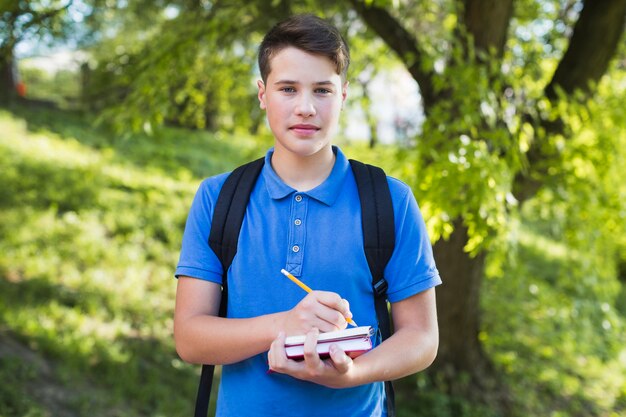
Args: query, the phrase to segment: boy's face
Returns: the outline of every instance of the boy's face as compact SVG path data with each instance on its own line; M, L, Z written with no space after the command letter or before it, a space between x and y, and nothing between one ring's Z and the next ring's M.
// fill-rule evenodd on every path
M269 126L275 136L275 152L288 152L301 157L311 156L323 149L329 147L337 129L340 112L347 93L347 83L342 82L341 76L336 73L334 64L327 57L311 54L293 47L287 47L275 55L271 60L271 69L265 84L258 80L258 96L261 108L266 110Z

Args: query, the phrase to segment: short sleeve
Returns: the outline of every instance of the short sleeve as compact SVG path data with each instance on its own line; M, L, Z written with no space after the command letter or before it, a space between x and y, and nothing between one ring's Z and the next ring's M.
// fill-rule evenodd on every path
M200 185L193 200L186 223L179 260L175 273L175 277L187 276L210 281L221 284L222 280L222 267L218 258L208 244L213 210L220 190L228 174L222 174L217 176L205 179Z
M394 252L385 269L385 277L388 282L387 296L390 302L397 302L442 283L435 263L432 248L423 218L411 189L405 183L390 177L388 179L394 207L396 242Z

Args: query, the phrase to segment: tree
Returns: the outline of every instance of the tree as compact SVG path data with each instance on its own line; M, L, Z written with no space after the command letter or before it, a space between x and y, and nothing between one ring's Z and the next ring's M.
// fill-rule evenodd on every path
M415 155L420 178L415 180L415 186L425 197L425 210L439 219L433 227L436 231L435 256L445 283L437 293L441 334L440 352L434 368L447 376L447 386L453 387L460 374L470 375L470 395L497 392L493 369L483 350L478 337L481 329L480 310L480 292L489 245L493 242L512 209L531 198L541 187L556 181L564 174L556 138L566 140L569 128L564 113L552 110L575 97L584 101L593 95L597 84L606 72L623 36L626 0L556 2L469 0L422 3L404 2L393 8L388 2L351 0L351 4L370 28L375 31L400 58L419 85L427 121ZM529 32L540 30L551 16L556 22L542 37L543 50L535 49L536 45L524 45L514 39L515 30ZM543 61L554 62L554 70L549 70L534 63ZM532 21L541 15L544 21Z
M72 5L72 0L42 1L0 0L0 103L5 103L13 100L16 95L16 75L15 48L21 42L28 39L50 40L56 38L66 36L73 22L67 11Z
M93 107L106 110L102 116L121 128L153 130L167 122L197 128L234 130L238 129L255 131L263 120L252 89L257 45L261 34L275 21L288 15L291 7L287 1L229 2L201 2L184 0L165 2L153 2L142 0L131 0L108 12L116 23L114 30L102 31L100 42L92 48L93 64L86 85L86 101Z

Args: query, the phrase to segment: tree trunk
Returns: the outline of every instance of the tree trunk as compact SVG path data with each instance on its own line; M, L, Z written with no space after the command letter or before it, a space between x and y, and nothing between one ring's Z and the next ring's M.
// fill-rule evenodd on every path
M487 53L491 47L497 52L497 56L501 57L503 53L510 21L513 9L513 0L466 0L464 6L464 13L463 20L468 32L473 35L473 41L475 48Z
M428 373L438 376L433 381L443 381L445 390L453 395L459 395L479 401L498 405L501 411L506 413L509 408L508 392L505 386L501 384L491 362L485 353L478 337L481 327L480 292L484 275L486 253L482 252L472 257L464 249L468 239L468 233L460 218L454 222L454 230L447 240L440 239L433 247L436 263L444 283L437 290L437 307L440 326L440 346L437 358ZM465 374L470 380L459 377Z
M361 104L364 114L369 132L370 135L369 140L369 146L371 150L377 145L378 141L378 134L377 130L378 122L376 117L371 107L372 103L369 92L369 85L372 80L366 80L360 79L358 81L361 86L362 92Z
M17 95L13 56L11 51L0 50L0 104L5 104L15 100Z
M452 368L456 370L465 370L473 368L482 358L482 349L478 341L478 334L480 330L480 323L479 297L484 269L485 257L483 253L471 258L463 249L467 242L467 230L460 221L456 221L454 230L448 240L439 239L433 247L436 263L440 273L444 280L444 285L437 289L438 307L438 317L441 323L440 332L440 347L436 367L441 369Z

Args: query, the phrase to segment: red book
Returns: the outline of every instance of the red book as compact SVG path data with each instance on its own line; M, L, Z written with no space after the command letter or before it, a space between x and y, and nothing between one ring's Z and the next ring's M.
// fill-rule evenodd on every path
M329 349L332 344L337 344L349 357L354 358L372 349L371 337L373 333L372 327L368 326L362 326L353 328L347 328L343 330L325 333L321 333L318 338L317 351L321 359L329 358ZM306 336L302 335L290 336L285 339L285 348L288 358L296 360L302 360L304 356L303 346Z

